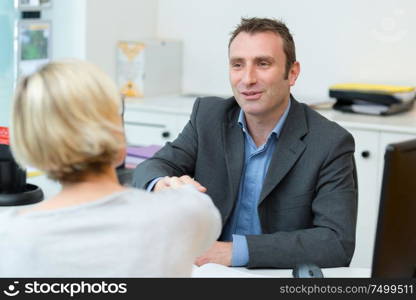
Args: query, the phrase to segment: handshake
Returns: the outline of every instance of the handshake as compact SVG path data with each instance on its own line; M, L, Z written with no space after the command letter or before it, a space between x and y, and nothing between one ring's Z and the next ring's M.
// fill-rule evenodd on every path
M189 176L188 175L184 175L180 177L173 176L173 177L166 176L160 179L155 185L153 191L160 191L164 189L171 188L175 189L178 188L182 187L184 185L190 184L194 186L198 191L202 192L206 192L207 190L206 188Z

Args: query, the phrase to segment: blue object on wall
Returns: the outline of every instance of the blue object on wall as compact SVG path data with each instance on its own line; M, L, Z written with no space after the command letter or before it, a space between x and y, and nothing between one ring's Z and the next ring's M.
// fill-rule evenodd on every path
M15 9L13 0L2 0L0 3L0 43L1 47L0 52L0 126L9 126L10 120L10 115L14 84L15 72L15 64L17 52L14 51L14 23L17 18L17 14Z

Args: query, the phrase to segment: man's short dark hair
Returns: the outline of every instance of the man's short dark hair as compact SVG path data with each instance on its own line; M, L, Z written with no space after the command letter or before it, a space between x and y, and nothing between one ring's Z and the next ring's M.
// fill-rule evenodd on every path
M240 32L246 32L252 34L269 31L275 33L281 37L283 41L283 49L286 57L285 76L287 79L290 68L295 61L296 61L295 46L293 38L289 30L285 24L281 21L275 19L263 18L242 18L241 22L231 34L228 47L230 47L231 43Z

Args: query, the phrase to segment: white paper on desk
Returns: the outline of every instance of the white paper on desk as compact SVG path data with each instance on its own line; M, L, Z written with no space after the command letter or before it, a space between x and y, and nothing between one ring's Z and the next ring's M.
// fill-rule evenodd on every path
M268 276L257 275L236 270L231 267L227 267L219 264L209 263L199 267L194 265L193 268L192 277L201 278L207 277L222 278L227 277L232 278L243 277L247 277L251 278L256 277L266 277Z
M389 108L387 106L377 105L368 105L353 104L351 107L352 111L359 113L365 113L370 114L379 115L384 112L388 111Z

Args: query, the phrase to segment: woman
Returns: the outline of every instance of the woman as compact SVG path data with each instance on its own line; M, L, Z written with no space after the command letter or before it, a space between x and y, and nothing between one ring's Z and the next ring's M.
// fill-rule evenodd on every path
M199 192L191 185L183 185L178 179L169 191L153 193L123 187L118 183L115 168L123 159L126 147L121 118L121 102L117 89L111 79L91 64L79 61L64 61L49 63L37 72L23 79L16 92L13 110L11 145L16 160L23 166L29 165L44 171L49 177L60 182L63 190L55 196L29 208L15 208L0 217L0 276L6 277L155 277L190 276L194 260L212 245L219 235L221 226L219 213L208 196Z

